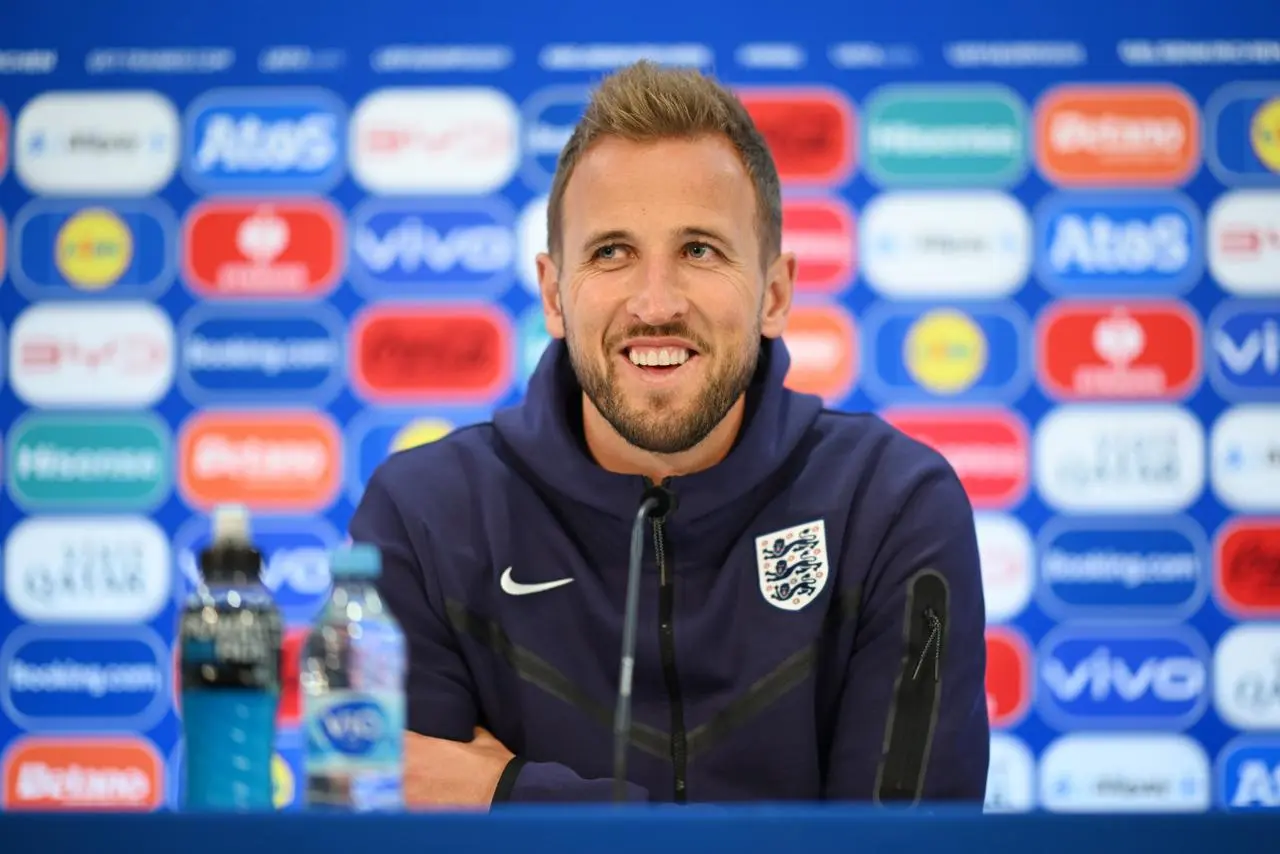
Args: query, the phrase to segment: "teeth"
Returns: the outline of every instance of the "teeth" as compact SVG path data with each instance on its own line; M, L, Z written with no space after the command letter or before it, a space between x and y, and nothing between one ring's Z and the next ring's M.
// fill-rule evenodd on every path
M636 366L662 366L683 365L691 356L691 352L683 348L630 348L629 353L629 358Z

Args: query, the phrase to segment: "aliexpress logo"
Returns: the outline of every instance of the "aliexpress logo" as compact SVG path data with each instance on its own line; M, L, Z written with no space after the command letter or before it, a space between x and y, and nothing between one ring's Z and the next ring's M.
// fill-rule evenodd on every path
M1123 86L1067 85L1050 90L1037 105L1035 121L1036 152L1041 170L1050 182L1067 187L1128 186L1175 186L1187 181L1198 168L1201 155L1201 129L1197 106L1185 92L1170 84Z
M363 312L353 321L351 334L352 382L359 395L376 403L483 403L503 394L512 381L514 332L509 318L497 308L482 304L445 306L398 305L381 303Z
M799 305L792 308L783 337L791 362L786 381L787 387L798 392L818 395L828 402L837 401L847 396L855 383L858 365L856 331L852 317L845 310L833 305Z
M986 631L986 689L989 717L992 728L1006 728L1016 725L1025 717L1030 706L1031 696L1031 652L1025 640L1016 630L1006 627L989 627Z
M337 427L327 418L315 412L289 410L281 411L209 411L196 414L184 424L179 437L179 486L186 502L205 511L220 503L241 503L260 512L312 512L324 509L333 501L339 488L342 465L341 437Z
M23 737L11 744L3 759L3 806L8 811L153 811L162 804L164 793L162 761L153 746L143 739L122 737L84 738Z

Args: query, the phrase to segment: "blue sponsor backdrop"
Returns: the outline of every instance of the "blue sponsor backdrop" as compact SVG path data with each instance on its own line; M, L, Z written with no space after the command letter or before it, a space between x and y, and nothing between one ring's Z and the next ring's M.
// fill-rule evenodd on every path
M1280 130L1280 55L1272 1L922 3L917 7L793 3L762 16L723 1L691 7L657 0L625 14L588 4L422 7L404 1L223 3L215 7L51 1L14 7L0 36L0 249L0 443L33 406L15 391L38 382L51 408L95 418L75 396L125 394L157 367L127 363L121 354L155 351L164 338L137 313L119 327L49 323L17 341L13 325L33 305L119 301L159 304L172 326L169 391L149 409L177 437L193 413L299 411L329 416L343 433L335 457L317 458L315 438L272 425L175 441L167 498L149 515L172 540L172 592L160 614L132 629L74 621L27 624L0 598L0 752L27 738L132 733L164 756L166 802L180 802L182 751L171 697L174 618L209 530L192 500L242 499L254 507L267 578L293 628L306 625L328 590L323 551L338 543L370 472L395 448L429 440L518 400L547 339L530 276L557 154L601 73L640 54L708 69L732 86L769 94L755 108L791 195L836 200L854 211L854 275L804 302L849 311L856 323L855 386L831 405L853 411L906 406L965 416L938 434L974 496L1025 528L1029 563L1015 540L984 543L993 595L1013 604L1004 624L1027 643L1032 713L998 727L1029 755L996 753L999 804L1037 805L1036 761L1061 734L1077 730L1136 731L1190 734L1216 770L1216 807L1280 807L1280 747L1225 725L1217 708L1258 675L1213 655L1230 620L1219 605L1221 530L1233 517L1206 487L1180 516L1165 515L1154 473L1143 501L1117 512L1062 514L1046 504L1036 480L1010 504L990 497L1033 467L980 429L982 413L1016 416L1034 434L1055 404L1035 382L1035 319L1057 300L1183 299L1204 331L1204 380L1184 398L1096 398L1076 465L1094 477L1145 486L1141 424L1108 420L1110 405L1166 402L1191 412L1206 435L1229 406L1280 402L1280 194ZM362 364L350 341L350 319L366 307L389 304L501 309L515 336L500 358L465 340L421 341L402 327L378 364ZM876 246L861 245L857 219L873 199L903 191L989 188L994 179L1032 225L1024 246L1015 227L963 216L941 223L883 221ZM418 362L428 353L454 353L451 370L512 380L474 405L374 405L352 393L355 385L414 400L400 384L443 369ZM73 575L78 591L100 578L141 576L142 551L81 544L71 567L56 543L28 544L7 565ZM1073 365L1143 368L1145 328L1117 320L1044 357L1070 377ZM1280 505L1266 509L1234 552L1257 574L1280 576ZM60 448L60 484L109 483L129 448ZM1266 435L1232 438L1224 477L1280 477L1280 450ZM805 331L803 371L817 391L843 371L828 333ZM302 742L293 725L281 732L281 805L296 806ZM830 230L791 223L785 241L816 266L832 259ZM30 515L114 510L52 505L25 509L0 493L0 539ZM198 245L186 245L182 226L196 204L231 202ZM342 215L336 286L322 223L304 213L329 203ZM863 262L877 251L898 289L930 300L892 299L867 283ZM158 94L173 112L146 112L138 101L103 112L94 97L139 90ZM1280 602L1254 587L1234 593L1260 622L1280 616ZM301 506L325 487L316 467L340 474L343 488L319 515ZM1249 714L1280 727L1280 696L1254 691ZM1030 272L1011 289L973 277L984 269ZM1045 114L1046 97L1070 83L1078 100ZM40 95L65 92L80 108L59 114ZM992 670L993 693L1007 701L1012 672ZM1089 790L1089 768L1073 768L1072 790ZM1095 179L1124 172L1127 187ZM412 100L450 90L457 100ZM1265 661L1280 644L1250 650ZM198 439L206 468L191 464Z

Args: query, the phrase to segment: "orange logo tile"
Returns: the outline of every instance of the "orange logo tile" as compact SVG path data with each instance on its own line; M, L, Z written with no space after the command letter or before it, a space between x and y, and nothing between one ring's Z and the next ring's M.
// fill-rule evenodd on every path
M825 305L797 305L792 308L783 337L792 362L785 384L794 391L818 395L829 403L842 399L850 393L855 382L858 365L858 351L855 327L852 317L840 307Z
M58 810L95 811L151 811L157 809L164 800L163 764L151 743L140 739L124 737L100 738L71 738L27 737L15 741L6 752L3 762L3 804L6 811L43 811Z

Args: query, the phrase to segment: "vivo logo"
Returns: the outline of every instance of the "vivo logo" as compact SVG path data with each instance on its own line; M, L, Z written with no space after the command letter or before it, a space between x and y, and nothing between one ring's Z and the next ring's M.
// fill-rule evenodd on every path
M1051 634L1041 647L1038 698L1042 717L1060 729L1089 728L1115 728L1174 729L1184 727L1201 716L1208 703L1208 653L1202 641L1186 632L1145 628L1139 631L1070 629Z
M1208 364L1210 381L1218 392L1229 399L1242 400L1260 400L1280 398L1280 303L1229 300L1220 305L1209 318L1207 334L1212 354Z
M382 710L375 702L367 700L357 700L330 707L319 717L318 724L328 745L338 752L348 756L360 756L371 753L388 733L388 725Z

